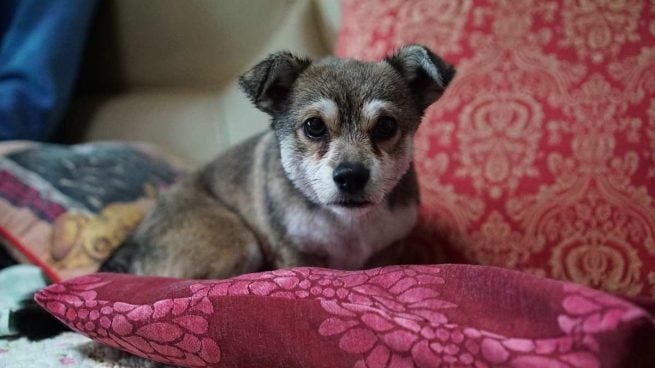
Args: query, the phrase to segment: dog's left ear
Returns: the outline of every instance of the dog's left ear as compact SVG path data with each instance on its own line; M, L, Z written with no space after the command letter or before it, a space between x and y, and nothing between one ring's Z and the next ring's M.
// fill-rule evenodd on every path
M416 100L418 105L422 112L441 96L453 78L456 71L453 67L431 51L426 47L421 45L413 44L401 48L384 60L400 73L406 81Z
M239 79L239 83L241 87L257 108L269 114L273 115L282 111L288 102L288 98L292 87L298 77L311 63L310 59L298 57L288 52L279 52L270 55L244 74Z

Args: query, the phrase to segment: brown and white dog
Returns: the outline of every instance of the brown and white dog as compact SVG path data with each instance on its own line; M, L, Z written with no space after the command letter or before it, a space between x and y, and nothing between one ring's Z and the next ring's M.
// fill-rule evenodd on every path
M441 96L456 71L427 48L419 45L408 45L378 63L331 57L315 61L297 57L287 52L274 53L240 77L240 86L257 107L271 116L271 129L231 149L165 193L133 234L103 265L102 270L187 278L222 278L237 274L275 268L305 265L349 269L363 268L373 255L406 236L416 223L419 198L416 177L413 167L413 138L425 109Z

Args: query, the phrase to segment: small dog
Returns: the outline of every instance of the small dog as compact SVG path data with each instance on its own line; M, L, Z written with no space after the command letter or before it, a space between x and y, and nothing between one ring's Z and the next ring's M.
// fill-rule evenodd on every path
M165 193L127 241L105 262L101 270L186 278L223 278L238 274L269 269L304 265L348 269L363 268L374 254L405 237L415 225L419 198L416 176L413 166L413 138L425 110L442 95L455 73L454 68L424 46L409 44L377 64L333 57L314 61L284 52L272 54L240 77L240 85L256 107L270 115L272 130L256 136L233 148Z
M422 45L408 45L377 64L333 57L314 61L283 52L271 55L240 77L240 86L257 107L271 116L271 131L258 135L233 148L162 195L128 240L118 247L101 267L101 271L188 278L224 278L243 273L295 266L320 266L343 269L368 267L374 254L378 265L398 262L383 251L406 236L415 225L419 198L416 176L413 166L413 138L425 110L442 95L455 73L455 69ZM67 328L33 302L14 314L18 333L34 340L49 337Z

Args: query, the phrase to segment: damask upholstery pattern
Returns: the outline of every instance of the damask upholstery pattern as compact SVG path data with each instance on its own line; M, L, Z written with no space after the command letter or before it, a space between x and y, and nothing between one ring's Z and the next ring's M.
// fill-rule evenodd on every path
M428 111L417 136L416 155L423 205L422 230L447 238L446 250L451 260L507 267L575 282L629 296L655 296L655 1L629 0L497 0L375 0L371 1L343 0L343 26L337 51L340 55L376 61L406 43L423 43L457 66L458 74L443 98Z

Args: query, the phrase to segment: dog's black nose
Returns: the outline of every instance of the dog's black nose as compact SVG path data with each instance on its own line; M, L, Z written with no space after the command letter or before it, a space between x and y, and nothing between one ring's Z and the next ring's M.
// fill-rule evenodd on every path
M344 162L338 165L333 172L333 179L340 191L351 194L361 191L365 186L369 178L369 170L363 165L359 163Z

